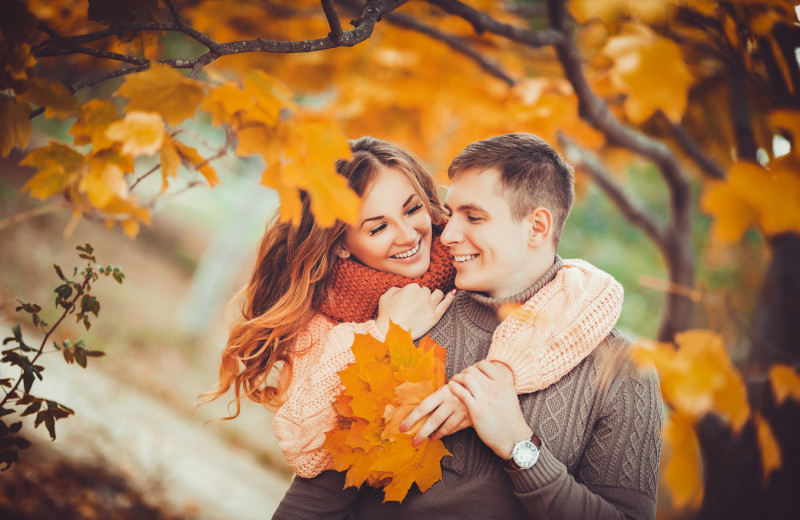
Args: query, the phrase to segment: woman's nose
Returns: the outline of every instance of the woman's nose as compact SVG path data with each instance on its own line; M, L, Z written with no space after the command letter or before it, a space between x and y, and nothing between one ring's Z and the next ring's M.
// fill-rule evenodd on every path
M412 243L417 241L418 235L414 227L407 223L403 223L399 226L398 235L398 240L402 243Z

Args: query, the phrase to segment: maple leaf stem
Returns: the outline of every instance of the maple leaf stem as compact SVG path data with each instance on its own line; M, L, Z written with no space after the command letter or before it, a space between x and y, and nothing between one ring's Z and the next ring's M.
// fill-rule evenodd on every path
M161 164L159 163L142 175L133 183L129 189L131 191L144 179L158 170L161 166Z

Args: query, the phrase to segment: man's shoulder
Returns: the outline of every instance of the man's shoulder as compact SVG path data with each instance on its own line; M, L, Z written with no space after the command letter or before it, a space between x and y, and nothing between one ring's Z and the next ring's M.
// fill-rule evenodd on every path
M602 388L610 388L615 385L625 385L634 384L658 389L658 377L655 371L647 367L641 367L634 361L632 353L637 344L631 337L615 328L606 337L588 357L585 361L596 373L597 385Z

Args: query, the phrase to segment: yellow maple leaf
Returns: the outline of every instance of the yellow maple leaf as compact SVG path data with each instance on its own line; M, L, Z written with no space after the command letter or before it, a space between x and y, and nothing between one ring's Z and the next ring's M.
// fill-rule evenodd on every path
M740 431L749 417L750 409L742 377L732 364L724 346L723 338L715 333L705 330L692 330L676 335L677 349L670 344L657 344L653 350L637 345L633 354L635 361L642 363L652 363L659 372L663 397L667 403L684 416L698 420L708 413L712 411L727 421L735 431Z
M171 141L175 146L177 152L183 160L202 174L212 188L219 183L219 179L214 168L209 164L208 160L202 157L196 149L184 144L176 140Z
M132 156L121 154L115 149L106 149L91 155L89 159L89 166L88 173L80 180L79 189L86 194L90 204L101 210L111 202L116 197L126 199L129 194L129 187L124 175L133 171L134 163Z
M659 109L670 119L676 123L680 121L688 105L688 93L693 81L687 65L682 57L680 48L674 41L660 36L642 24L626 24L620 35L610 38L603 52L614 60L611 78L620 90L628 94L624 104L625 115L636 125L645 122Z
M245 95L242 89L233 81L229 81L224 84L212 90L203 100L200 108L210 113L213 125L218 126L224 123L230 124L236 128L238 127L235 118L249 110L254 104L252 97Z
M344 387L334 403L339 419L336 427L326 434L324 448L333 455L332 467L338 471L346 471L346 486L359 486L364 483L376 487L384 487L384 501L402 501L414 482L423 493L441 478L441 458L449 454L440 441L432 442L428 440L416 447L412 446L414 431L399 433L399 425L411 410L428 395L444 384L444 349L428 338L418 347L414 346L409 333L391 322L386 338L382 343L368 335L356 335L352 348L355 362L339 373ZM405 379L410 375L414 380Z
M739 240L746 229L753 225L757 224L764 233L771 236L791 231L800 233L800 175L797 174L798 158L791 154L772 161L767 169L756 164L745 161L733 164L725 181L709 181L701 199L701 209L713 217L712 235L720 241L733 243Z
M0 157L6 157L15 147L19 147L23 149L27 146L32 132L32 128L30 118L31 107L27 103L19 101L10 96L0 94Z
M74 136L74 145L83 145L92 144L95 151L110 147L114 144L114 141L105 136L105 132L109 125L121 119L118 110L110 100L93 99L81 106L81 114L68 132Z
M166 65L153 64L150 68L144 71L126 76L125 83L114 93L131 100L125 111L157 112L171 125L176 125L184 120L193 116L204 95L204 89L201 83L185 77L178 71Z
M162 192L168 187L168 178L177 176L178 169L181 164L181 157L178 152L174 142L171 136L166 135L159 153L162 177Z
M44 106L45 108L44 114L46 118L66 118L72 116L79 116L82 111L78 102L75 98L63 84L37 77L33 77L29 83L29 90L19 98L35 105Z
M623 18L640 18L649 22L663 20L673 4L673 0L648 0L644 1L620 0L569 0L569 9L579 23L584 23L592 18L597 17L608 23L614 23Z
M670 455L667 460L664 469L665 484L670 491L674 503L677 508L689 507L696 510L702 501L704 490L702 474L702 466L699 441L695 432L692 419L679 413L672 413L668 416L663 433L663 438L670 448Z
M769 375L773 393L777 404L780 405L788 398L800 402L800 377L794 369L786 365L776 364L771 367Z
M51 196L64 191L71 186L76 186L84 174L86 165L86 157L79 152L65 145L55 142L51 142L46 146L33 149L19 164L35 167L38 171L21 189L22 192L29 192L31 196L36 197L43 200Z
M780 469L782 465L782 455L781 450L770 425L760 414L756 414L754 418L756 429L756 434L761 457L763 477L766 479L772 471Z
M160 150L165 136L164 124L160 114L152 112L142 112L134 111L128 113L124 118L109 125L105 132L105 136L113 141L122 143L122 152L131 155L145 155L152 156Z

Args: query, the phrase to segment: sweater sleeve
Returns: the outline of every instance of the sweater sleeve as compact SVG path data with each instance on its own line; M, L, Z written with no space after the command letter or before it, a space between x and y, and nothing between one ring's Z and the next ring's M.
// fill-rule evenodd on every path
M335 426L336 416L332 403L342 386L338 373L355 361L351 349L355 334L370 334L379 339L384 339L372 320L361 324L347 323L334 325L321 315L317 315L298 339L293 350L292 380L285 401L276 412L273 421L273 428L280 447L288 463L300 477L313 477L330 468L331 456L322 446L326 432Z
M358 502L358 491L356 487L352 486L345 488L345 474L333 471L325 471L313 478L295 477L273 516L272 520L335 520L347 518L350 512Z
M604 401L601 417L595 425L574 476L568 473L567 467L548 450L545 438L537 463L529 470L509 471L515 494L529 513L531 518L570 519L576 518L645 520L656 519L656 496L663 410L657 376L651 372L619 379L613 382Z
M564 265L553 281L546 285L524 304L511 312L495 331L487 359L502 362L509 366L514 374L515 386L518 394L534 392L547 387L559 380L589 355L614 327L621 313L623 298L623 288L612 276L582 260L564 260Z

